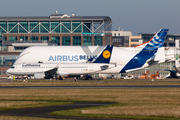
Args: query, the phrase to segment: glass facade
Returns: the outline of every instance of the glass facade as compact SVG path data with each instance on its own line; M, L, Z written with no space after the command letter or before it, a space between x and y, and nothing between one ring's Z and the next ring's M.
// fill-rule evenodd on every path
M0 58L0 75L6 75L6 70L11 66L12 66L16 59L17 59L18 55L1 55Z
M108 29L112 29L111 26L106 28L105 29L102 24L101 27L99 27L100 24L95 22L91 22L87 23L86 22L82 23L81 21L22 21L10 21L8 22L4 21L0 21L0 27L1 33L91 33L89 32L96 33L102 33L102 31L111 31ZM97 29L93 28L92 26L95 26L100 28Z
M30 41L38 41L38 36L30 36Z
M27 33L28 31L28 22L20 22L19 29L19 33Z
M17 37L15 36L10 36L9 39L9 41L17 41Z
M0 30L1 34L8 32L7 31L7 22L0 22L0 27L1 25Z
M49 36L41 36L41 41L49 41Z
M83 45L87 46L92 45L92 37L90 36L83 36Z
M150 41L149 40L153 37L150 36L143 36L142 38L144 42Z
M99 45L99 46L103 45L102 36L94 36L94 45Z
M86 33L90 33L91 23L84 23L83 28L83 32Z
M14 63L18 56L11 55L7 56L9 55L5 56L0 56L0 66L10 66Z
M60 22L51 22L50 26L51 25L50 31L51 29L51 33L60 33Z
M5 19L0 17L0 33L3 37L0 41L0 45L1 49L3 47L3 41L10 41L12 43L16 41L48 41L53 40L56 44L61 45L105 45L106 43L110 44L109 39L109 38L103 42L102 37L95 37L94 42L93 44L92 42L92 38L98 34L109 34L112 29L112 22L110 18L108 17L101 16L96 18L97 17L83 17L76 19L76 15L75 17L68 17L64 19L48 16L48 17L19 17L12 17ZM91 37L84 37L84 35L88 35L87 34L91 36ZM5 42L4 44L7 45L8 42ZM60 36L58 37L51 37L53 36ZM59 42L62 40L62 43ZM71 36L69 37L66 36ZM86 42L84 43L81 42Z
M62 33L71 33L71 22L63 22L62 25L61 29L62 27Z
M39 26L38 22L30 22L29 25L31 26L28 26L28 29L30 33L39 33Z
M82 32L81 29L82 31L82 26L80 22L75 23L77 22L73 22L72 25L72 29L73 33L81 33Z
M49 23L50 24L49 22L41 22L39 26L40 26L40 33L49 33L50 29Z
M51 39L52 42L53 40L55 44L56 43L58 45L60 45L60 37L58 36L52 36Z
M71 41L70 36L62 36L62 44L63 46L67 46L71 45Z
M8 22L8 29L9 33L19 33L18 29L18 25L17 22Z
M28 47L16 47L15 45L14 49L17 50L21 50L21 51L27 48Z
M0 50L2 50L2 48L1 45L2 47L3 37L1 33L0 32Z
M19 39L19 41L28 41L28 36L20 36Z
M73 46L80 46L81 44L81 36L73 36Z
M106 36L106 45L110 45L110 36Z

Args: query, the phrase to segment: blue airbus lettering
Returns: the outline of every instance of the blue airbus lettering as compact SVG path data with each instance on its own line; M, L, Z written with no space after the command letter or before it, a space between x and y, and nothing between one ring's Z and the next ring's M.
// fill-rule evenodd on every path
M97 55L71 55L73 56L69 55L53 55L55 56L51 55L48 60L49 61L76 61L83 60L96 59L97 57Z

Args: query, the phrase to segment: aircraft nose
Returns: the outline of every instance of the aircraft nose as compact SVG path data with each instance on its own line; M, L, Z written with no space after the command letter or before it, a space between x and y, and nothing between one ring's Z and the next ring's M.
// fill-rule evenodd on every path
M6 70L6 74L9 75L10 75L11 71L10 68Z

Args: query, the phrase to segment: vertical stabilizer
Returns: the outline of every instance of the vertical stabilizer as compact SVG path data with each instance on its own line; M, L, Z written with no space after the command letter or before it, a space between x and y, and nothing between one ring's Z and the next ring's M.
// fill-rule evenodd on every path
M110 61L111 56L113 47L113 45L107 45L107 46L102 52L99 56L93 63L109 63Z
M145 43L140 45L141 46L144 48L132 58L125 66L120 72L125 72L127 70L133 69L142 68L145 63L153 56L154 56L158 49L159 48L163 46L168 30L169 29L160 29L152 38L151 40Z

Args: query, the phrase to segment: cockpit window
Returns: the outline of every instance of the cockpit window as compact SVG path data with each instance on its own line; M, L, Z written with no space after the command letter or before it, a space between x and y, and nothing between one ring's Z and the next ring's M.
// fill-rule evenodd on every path
M14 66L11 66L11 68L14 68Z
M43 61L38 61L38 63L43 63Z

